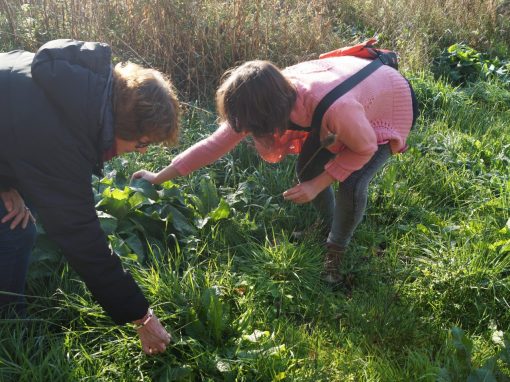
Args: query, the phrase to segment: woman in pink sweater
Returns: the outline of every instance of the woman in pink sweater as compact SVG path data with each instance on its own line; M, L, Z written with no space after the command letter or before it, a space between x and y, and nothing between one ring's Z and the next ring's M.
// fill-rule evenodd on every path
M409 82L396 70L385 64L337 100L326 110L319 129L309 131L313 114L317 105L328 92L368 64L369 60L348 56L308 61L280 70L268 61L250 61L226 73L226 78L218 90L216 97L217 107L222 123L212 135L198 142L174 158L171 164L156 174L142 169L133 174L133 178L143 178L155 184L188 174L213 162L231 150L248 135L253 136L257 151L267 162L278 162L288 154L298 154L297 169L299 183L283 193L284 199L299 204L313 201L330 231L326 241L327 250L324 262L324 280L334 284L341 281L339 268L342 256L365 212L369 182L392 154L405 151L406 139L418 113L414 94ZM341 182L335 196L331 184L335 181Z

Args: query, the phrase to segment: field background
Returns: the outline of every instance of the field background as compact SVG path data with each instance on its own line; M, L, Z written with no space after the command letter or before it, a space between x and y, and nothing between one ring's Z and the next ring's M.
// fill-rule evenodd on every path
M185 111L179 148L151 148L146 155L129 155L110 162L105 169L106 178L94 180L99 216L112 244L153 303L155 311L173 333L174 343L165 354L150 358L141 353L133 328L114 326L41 230L28 281L29 319L22 321L0 320L0 381L510 381L510 121L510 2L494 0L352 0L168 1L158 0L42 0L32 1L0 0L0 50L35 50L44 42L58 37L108 42L113 48L115 62L130 60L162 70L172 77ZM410 151L394 157L371 185L368 214L356 233L342 269L349 283L335 291L318 282L324 247L313 226L316 216L311 206L298 207L284 202L280 194L295 183L292 157L277 165L263 164L249 144L243 144L215 164L188 177L153 188L141 183L128 185L129 174L140 168L161 169L175 154L216 129L213 95L223 71L248 59L269 59L281 67L316 57L320 53L379 34L380 46L399 51L402 71L415 88L422 113L409 140ZM292 231L308 229L308 234L300 244L290 241Z

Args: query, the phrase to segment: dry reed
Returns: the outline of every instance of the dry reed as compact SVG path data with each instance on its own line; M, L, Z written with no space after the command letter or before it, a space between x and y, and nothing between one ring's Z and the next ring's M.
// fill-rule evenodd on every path
M108 42L112 46L117 60L130 60L159 69L171 75L183 98L203 100L209 99L222 73L228 68L250 59L269 59L281 67L314 57L319 53L379 33L384 46L398 50L401 55L404 69L424 69L438 50L454 42L463 41L482 49L503 45L508 53L509 29L497 16L501 2L494 0L348 0L226 0L99 0L0 0L0 49L5 50L15 48L34 50L46 41L55 38L73 38Z

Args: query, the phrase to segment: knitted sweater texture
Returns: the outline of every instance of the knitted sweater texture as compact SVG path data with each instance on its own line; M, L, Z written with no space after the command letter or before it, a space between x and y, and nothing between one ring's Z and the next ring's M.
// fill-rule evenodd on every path
M410 88L405 78L396 70L387 66L382 66L350 91L332 104L323 117L320 134L321 140L331 134L335 134L335 142L326 148L337 155L325 165L325 169L333 178L342 181L369 161L379 145L389 143L394 154L406 150L406 139L411 128L413 115ZM368 60L348 56L330 58L304 62L284 69L283 73L293 84L297 91L297 99L290 116L291 121L300 126L310 126L314 110L319 102L329 91L369 63ZM174 158L172 165L180 175L186 175L197 169L213 162L233 149L248 134L235 132L227 123L223 123L212 135L198 142ZM282 135L277 137L269 146L265 141L254 139L256 149L264 160L275 163L282 160L287 154L298 154L308 134L307 132L288 130Z

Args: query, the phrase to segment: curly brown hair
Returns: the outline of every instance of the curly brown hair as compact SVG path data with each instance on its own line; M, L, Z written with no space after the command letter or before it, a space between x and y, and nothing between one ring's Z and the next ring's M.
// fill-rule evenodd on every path
M163 143L170 146L175 144L178 139L180 107L171 80L155 69L145 68L130 62L117 64L114 69L114 94L115 136L128 141L135 141L146 135L154 143Z
M226 72L223 77L223 81L216 93L216 101L218 113L221 119L227 122L236 132L247 132L252 134L256 137L267 137L283 133L288 127L290 114L295 102L297 95L295 88L274 64L268 61L254 60Z

